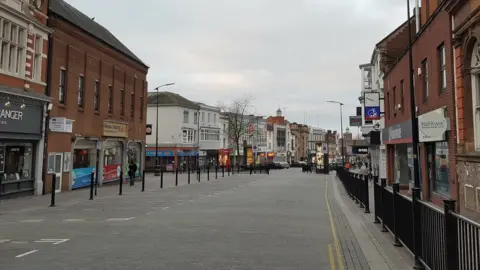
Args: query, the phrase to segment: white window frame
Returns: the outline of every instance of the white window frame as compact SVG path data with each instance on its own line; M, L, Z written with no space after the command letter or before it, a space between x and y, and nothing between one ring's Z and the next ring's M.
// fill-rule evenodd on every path
M195 129L191 129L185 128L186 129L182 129L181 138L181 142L184 144L192 144L196 142L196 131Z
M35 35L34 38L34 51L32 67L32 79L36 81L41 81L42 67L43 55L42 57L43 47L43 37L39 35Z
M1 59L0 72L6 74L19 77L25 77L25 68L27 37L27 31L25 26L4 17L0 17L0 55ZM4 38L4 30L8 31ZM12 29L15 31L13 38L12 35ZM5 25L8 27L5 29Z
M198 113L196 112L194 112L194 124L198 124Z
M471 79L472 101L472 112L474 132L474 142L476 151L480 151L480 43L478 40L473 47L471 62Z
M61 66L60 70L58 93L58 102L61 104L65 104L66 102L66 92L67 76L67 72L65 68ZM62 74L64 74L63 81L62 83Z
M440 60L439 58L440 64L440 90L442 94L445 90L447 86L446 85L447 81L446 80L446 49L444 44L442 44L439 49L439 54Z
M189 123L189 112L188 110L184 110L183 113L183 123Z

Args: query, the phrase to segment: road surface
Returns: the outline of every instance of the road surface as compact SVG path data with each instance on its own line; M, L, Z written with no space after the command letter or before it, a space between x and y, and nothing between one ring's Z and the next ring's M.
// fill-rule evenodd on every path
M53 208L43 207L23 211L9 212L0 216L0 268L12 270L23 269L234 269L369 269L364 256L350 230L344 215L332 195L334 177L317 174L306 174L295 168L286 170L272 171L270 175L261 174L253 175L244 174L162 189L149 189L145 192L129 192L128 187L124 187L126 196L113 196L61 205Z

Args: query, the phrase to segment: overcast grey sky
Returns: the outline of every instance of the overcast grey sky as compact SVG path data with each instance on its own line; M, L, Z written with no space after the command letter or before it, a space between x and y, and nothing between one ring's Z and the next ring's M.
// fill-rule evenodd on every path
M71 4L110 30L120 40L151 67L148 74L149 88L153 88L161 84L172 82L177 83L169 91L176 92L191 100L213 105L249 94L253 96L253 101L258 115L274 115L279 105L289 120L304 123L304 113L308 114L308 124L329 129L339 129L339 105L325 103L327 99L344 101L344 125L348 124L348 116L355 114L361 87L359 64L369 62L375 44L398 26L406 19L406 1L402 0L134 0L66 0Z

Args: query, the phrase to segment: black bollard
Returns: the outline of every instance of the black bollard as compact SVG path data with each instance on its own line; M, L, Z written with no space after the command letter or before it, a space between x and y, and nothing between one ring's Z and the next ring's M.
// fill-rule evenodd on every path
M215 179L218 179L218 166L215 166Z
M222 177L224 177L224 166L222 166Z
M142 192L146 191L145 190L145 171L143 171L142 178Z
M175 186L178 186L178 168L176 168L175 172L176 170L175 177Z
M209 165L207 168L207 181L209 181Z
M119 195L122 195L123 191L123 170L121 170L120 172L120 176L119 191Z
M188 167L188 184L192 183L191 182L190 178L191 170L190 172L190 167Z
M197 170L198 180L199 183L200 181L200 177L201 171L199 167Z
M163 186L163 169L161 169L160 176L160 187L162 190Z
M91 173L90 186L90 200L93 200L94 194L94 185L95 181L94 180L95 176L94 172Z
M55 191L56 187L56 174L54 174L56 173L52 174L52 190L51 199L51 203L50 207L54 207L55 205L55 199L56 189Z
M230 167L231 172L232 176L234 175L234 171L235 171L234 167Z

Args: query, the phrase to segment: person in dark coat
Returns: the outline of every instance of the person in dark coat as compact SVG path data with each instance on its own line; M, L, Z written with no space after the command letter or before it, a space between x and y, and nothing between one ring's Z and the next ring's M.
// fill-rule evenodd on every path
M129 169L128 173L130 180L130 186L132 186L134 185L135 177L137 169L137 166L133 160L132 160L129 165Z

